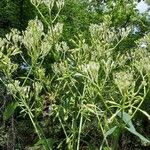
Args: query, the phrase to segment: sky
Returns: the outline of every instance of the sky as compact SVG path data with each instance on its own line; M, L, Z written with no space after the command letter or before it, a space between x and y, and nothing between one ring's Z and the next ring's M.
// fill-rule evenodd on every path
M139 13L143 13L149 9L147 8L150 8L150 6L148 6L146 2L142 1L138 3L136 8L141 12Z

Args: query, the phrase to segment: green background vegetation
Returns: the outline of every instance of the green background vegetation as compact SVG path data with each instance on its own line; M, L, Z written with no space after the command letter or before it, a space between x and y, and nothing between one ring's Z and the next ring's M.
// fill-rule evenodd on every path
M13 150L49 150L53 149L68 150L141 150L150 149L150 100L150 39L150 15L148 11L141 13L135 8L139 0L108 0L106 1L100 0L9 0L1 0L0 3L0 103L0 149Z

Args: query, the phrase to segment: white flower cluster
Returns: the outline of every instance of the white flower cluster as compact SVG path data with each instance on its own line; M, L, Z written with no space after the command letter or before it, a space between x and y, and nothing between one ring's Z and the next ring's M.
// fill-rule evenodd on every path
M80 68L81 72L83 72L83 74L84 74L90 79L94 82L98 82L98 78L100 66L99 63L93 62L95 61L91 61L87 64L84 64L80 66L79 65L79 70Z
M30 86L23 86L25 87L20 86L20 82L17 80L16 80L12 83L7 84L8 89L10 92L11 93L15 95L18 93L20 93L21 96L25 98L28 98L29 96Z
M122 93L128 91L131 86L132 86L134 82L133 73L128 71L121 71L114 74L114 81L116 85L117 85L119 89Z
M46 35L44 32L43 26L42 22L36 19L37 20L31 20L29 23L29 25L26 30L23 34L23 43L27 50L28 50L28 54L30 55L33 62L36 62L38 58L43 58L48 54L51 49L52 45L54 44L53 42L57 43L58 40L60 35L61 34L63 29L63 25L59 23L58 23L51 29L50 27Z
M95 24L91 24L89 29L92 37L94 41L95 40L96 40L101 43L102 42L103 44L110 43L115 40L115 33L113 28L109 29L106 24L107 23L102 23L99 25Z
M56 75L60 75L67 74L69 70L69 69L68 65L66 61L58 63L54 63L52 66L52 68L53 70Z

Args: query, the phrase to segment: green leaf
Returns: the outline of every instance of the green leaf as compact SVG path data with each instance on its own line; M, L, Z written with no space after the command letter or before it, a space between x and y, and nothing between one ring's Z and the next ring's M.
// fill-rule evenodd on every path
M150 141L142 135L136 131L136 130L132 128L128 128L126 127L127 130L141 139L143 142L148 143L150 144Z
M105 138L110 135L116 130L117 126L114 126L114 127L110 129L106 132L104 136L105 136Z
M45 147L46 147L47 150L51 150L52 147L54 143L54 140L51 138L45 139L47 138L43 138L39 140L34 146L38 146L43 145Z
M9 104L6 108L3 114L3 118L4 120L8 120L14 113L15 109L17 108L18 104L17 102L13 102Z
M105 139L106 141L107 136L111 135L115 130L116 130L117 126L115 126L113 127L107 131L104 135L104 138L101 145L99 149L102 150Z
M127 125L129 126L127 127L125 127L128 131L140 138L143 142L148 143L150 144L150 141L147 139L142 135L136 131L134 126L131 120L131 116L125 112L119 112L118 115L121 119L122 117L122 119L126 124Z
M118 116L126 123L124 124L127 124L130 128L135 129L133 125L131 120L131 116L129 114L125 112L118 112Z

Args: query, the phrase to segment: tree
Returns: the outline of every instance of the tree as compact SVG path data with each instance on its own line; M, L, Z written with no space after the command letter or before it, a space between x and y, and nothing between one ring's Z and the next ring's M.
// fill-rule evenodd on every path
M34 18L35 17L35 13L34 10L35 10L33 6L30 2L30 0L15 0L17 1L11 0L6 0L8 1L2 0L0 3L0 23L1 35L4 36L4 35L5 34L10 31L10 28L16 28L21 30L26 28L27 25L29 20ZM3 29L4 30L4 34L3 31Z

